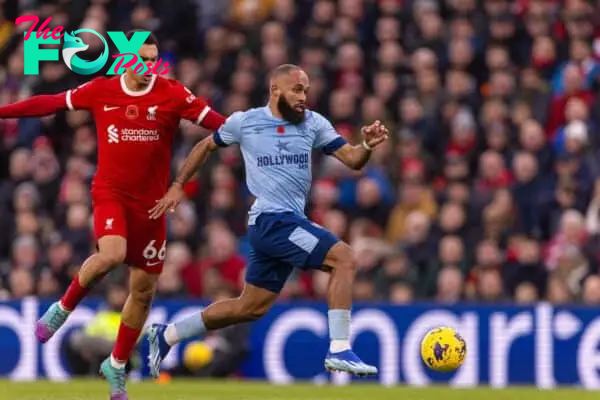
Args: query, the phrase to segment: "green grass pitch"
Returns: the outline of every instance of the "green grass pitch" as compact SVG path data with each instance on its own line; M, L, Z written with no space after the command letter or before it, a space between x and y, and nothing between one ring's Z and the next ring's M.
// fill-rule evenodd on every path
M129 383L129 400L136 400L354 400L517 400L521 399L534 400L597 400L598 392L589 392L572 389L563 389L548 391L539 391L533 388L517 388L494 390L486 388L468 389L450 389L446 387L422 388L412 388L401 386L389 388L368 384L355 384L343 387L306 385L277 386L264 383L256 383L232 381L175 380L167 384L157 384L153 382ZM108 396L106 383L100 380L82 380L60 383L52 383L43 381L18 383L0 380L0 398L10 400L107 400Z

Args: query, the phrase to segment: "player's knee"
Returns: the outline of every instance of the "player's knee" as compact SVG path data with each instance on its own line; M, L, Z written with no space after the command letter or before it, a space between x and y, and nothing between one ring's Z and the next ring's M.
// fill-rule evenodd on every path
M153 300L155 292L154 287L147 286L149 287L141 287L132 289L130 294L133 301L137 304L141 306L147 306L151 304Z
M117 249L108 250L101 253L102 258L107 269L109 269L120 264L124 262L126 255L125 249L115 248Z
M99 254L102 259L105 266L107 270L111 269L111 268L123 263L126 257L126 241L121 238L103 237L99 243Z
M327 256L326 262L328 266L334 269L347 271L350 272L355 272L356 268L357 268L354 253L352 249L347 243L339 242L332 248Z

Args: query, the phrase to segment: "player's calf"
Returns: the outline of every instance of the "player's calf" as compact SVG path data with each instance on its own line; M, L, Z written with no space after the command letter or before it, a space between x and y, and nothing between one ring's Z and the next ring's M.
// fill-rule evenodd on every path
M247 284L241 296L237 298L215 302L202 311L174 323L167 325L156 324L152 325L148 332L147 339L149 343L150 350L148 358L148 363L152 377L158 377L161 362L166 356L173 345L183 340L198 336L204 335L207 330L214 330L238 323L255 321L267 313L277 298L277 293L251 285Z
M350 349L349 335L350 329L350 310L352 306L352 287L354 283L354 277L356 273L356 264L352 250L345 242L338 242L330 249L325 258L324 264L331 269L327 294L327 300L329 307L329 330L331 338L330 351L335 352L339 352Z
M126 255L127 243L125 238L120 236L113 235L100 238L98 242L98 252L87 259L84 263L65 294L61 300L61 303L66 310L72 311L85 296L93 286L114 268L124 262Z
M247 285L240 297L217 302L212 304L203 311L202 318L208 330L220 329L237 323L250 322L258 320L268 312L277 298L277 294L261 288L256 287L252 285Z
M147 319L154 296L159 274L150 274L141 269L136 268L132 268L130 274L130 293L123 308L122 317L114 348L110 358L111 364L116 368L124 368L134 350L143 327Z
M123 309L122 320L130 326L135 327L142 328L148 315L156 292L157 283L159 276L158 274L150 274L139 268L132 268L130 274L130 292Z
M350 329L353 281L356 271L356 264L352 250L346 243L338 242L329 250L323 263L330 271L330 280L328 290L328 303L329 307L328 316L330 339L330 348L325 360L325 369L332 371L341 371L360 376L372 375L377 373L377 368L365 363L351 350L350 341Z
M330 309L350 309L352 304L352 294L354 279L356 272L356 263L353 251L350 246L343 242L338 242L329 250L324 261L324 265L330 270L330 279L327 296Z

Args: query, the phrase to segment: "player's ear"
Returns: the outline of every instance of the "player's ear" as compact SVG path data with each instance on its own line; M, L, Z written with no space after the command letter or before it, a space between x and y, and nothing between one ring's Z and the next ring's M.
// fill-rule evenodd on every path
M281 91L279 87L275 84L271 84L271 89L270 87L271 93L275 96L279 96L281 93Z

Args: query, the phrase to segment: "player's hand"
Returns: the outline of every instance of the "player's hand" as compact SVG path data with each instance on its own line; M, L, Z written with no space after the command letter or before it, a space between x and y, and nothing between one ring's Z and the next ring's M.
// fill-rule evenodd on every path
M378 120L372 124L361 128L361 133L365 141L369 147L373 148L377 146L382 143L389 138L389 132L387 128Z
M168 191L162 199L157 200L156 204L153 208L148 211L150 219L157 219L167 211L174 212L177 206L185 197L185 193L181 185L174 184L170 187Z

